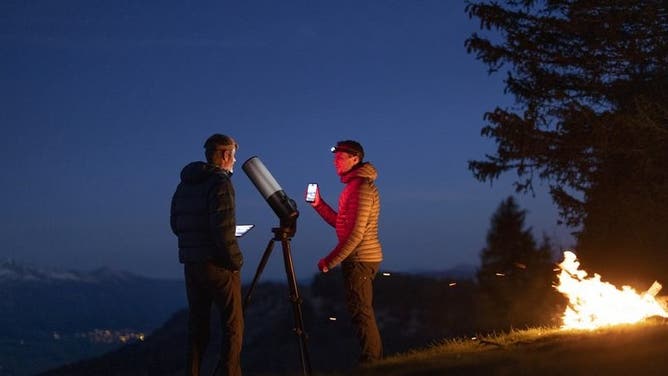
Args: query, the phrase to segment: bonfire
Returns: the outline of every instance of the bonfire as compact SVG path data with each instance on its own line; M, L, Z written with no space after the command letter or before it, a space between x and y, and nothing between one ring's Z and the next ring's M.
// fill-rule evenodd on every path
M638 293L629 286L624 286L620 289L610 283L602 281L600 275L596 274L592 277L588 277L588 272L579 269L580 265L574 253L567 250L564 254L564 260L559 266L561 271L558 277L559 283L556 289L567 297L569 302L563 315L562 329L594 329L613 325L637 323L649 317L654 316L668 317L665 305L655 297L663 286L656 281L645 293Z

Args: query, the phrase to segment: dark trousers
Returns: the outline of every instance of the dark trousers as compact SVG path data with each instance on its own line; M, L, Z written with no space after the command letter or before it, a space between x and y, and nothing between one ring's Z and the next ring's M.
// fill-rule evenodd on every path
M373 280L379 268L380 262L371 263L367 262L342 262L342 269L345 287L346 299L347 306L351 316L354 329L361 346L360 363L365 363L375 361L381 359L383 354L382 342L376 321L373 305Z
M219 312L222 331L220 357L217 375L241 375L240 357L244 325L242 303L240 273L223 268L207 262L200 263L188 263L184 266L187 296L189 305L188 329L187 364L186 374L192 376L199 376L200 369L205 352L209 342L210 316L212 303L216 304Z

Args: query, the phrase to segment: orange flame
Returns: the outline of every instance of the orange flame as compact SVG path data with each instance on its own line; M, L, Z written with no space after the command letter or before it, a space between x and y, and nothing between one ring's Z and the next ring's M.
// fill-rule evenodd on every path
M665 307L654 298L662 286L656 281L647 292L639 294L629 286L623 286L621 290L609 283L601 281L600 275L596 274L592 277L587 278L587 272L579 269L579 263L574 252L564 251L564 260L559 266L561 271L558 277L559 285L555 288L569 299L569 303L563 315L562 329L595 329L600 327L638 322L650 316L657 316L668 317Z

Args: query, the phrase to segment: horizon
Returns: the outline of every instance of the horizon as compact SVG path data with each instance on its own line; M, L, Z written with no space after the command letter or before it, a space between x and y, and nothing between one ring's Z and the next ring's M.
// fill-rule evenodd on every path
M178 277L155 277L121 269L116 269L109 266L103 266L92 269L79 269L65 268L53 266L47 266L23 262L16 260L7 258L0 261L0 268L6 265L29 269L28 271L65 274L66 273L82 274L87 276L102 272L122 273L134 277L145 279L168 281L175 281L182 279ZM470 264L460 264L447 269L432 269L426 270L418 269L414 270L400 271L385 269L381 269L378 273L380 277L390 277L393 275L405 275L434 277L434 275L441 275L455 279L462 278L462 270L470 274L470 278L474 280L478 266ZM287 283L287 276L272 276L265 278L262 274L257 283L259 284L263 282L273 283L280 282ZM315 271L312 275L305 277L296 276L298 282L302 283L311 281L321 273ZM248 285L252 282L252 278L242 279L242 285ZM0 273L0 281L5 276ZM452 275L446 273L453 273Z

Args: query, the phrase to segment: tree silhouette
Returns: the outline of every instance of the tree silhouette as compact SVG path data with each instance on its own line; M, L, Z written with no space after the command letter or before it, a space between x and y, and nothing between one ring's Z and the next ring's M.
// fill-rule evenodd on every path
M482 29L496 31L489 39L474 33L465 43L468 50L487 65L490 72L506 71L505 90L516 98L516 106L507 109L497 108L485 114L486 125L482 130L483 136L495 139L498 146L496 153L482 160L470 161L469 166L477 179L484 181L497 179L502 172L514 170L519 174L515 184L518 192L531 191L535 178L549 183L551 196L559 208L561 219L568 225L579 229L577 250L584 265L594 265L599 273L625 279L640 275L652 279L668 271L668 127L668 3L661 0L580 1L570 0L524 1L470 2L467 6L468 16L479 19Z
M493 329L505 329L509 327L519 327L551 324L559 296L552 287L554 277L551 245L548 237L544 236L541 246L537 246L530 228L525 228L526 211L519 208L513 197L509 197L499 205L491 220L491 224L486 237L486 246L481 252L481 266L477 274L479 289L480 324L482 328Z

